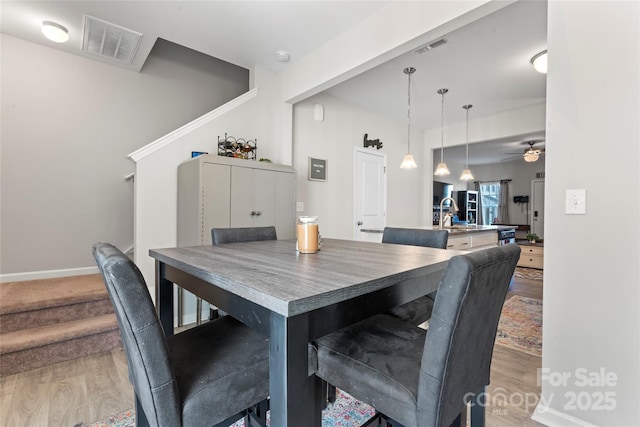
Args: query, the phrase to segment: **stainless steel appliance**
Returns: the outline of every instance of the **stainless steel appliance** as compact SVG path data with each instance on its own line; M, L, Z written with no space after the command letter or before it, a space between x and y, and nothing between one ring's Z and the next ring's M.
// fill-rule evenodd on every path
M500 246L508 244L515 243L515 231L514 229L510 229L508 230L499 230L498 233L498 243Z

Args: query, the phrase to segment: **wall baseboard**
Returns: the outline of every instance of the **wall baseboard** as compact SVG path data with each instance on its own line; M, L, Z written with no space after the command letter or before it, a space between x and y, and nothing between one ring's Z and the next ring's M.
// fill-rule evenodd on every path
M35 280L84 275L96 274L100 273L97 267L85 267L83 268L76 268L55 270L51 270L28 272L18 273L0 274L0 283L14 282L31 280Z
M596 427L595 425L580 419L544 405L540 402L532 414L531 419L546 426L580 427Z

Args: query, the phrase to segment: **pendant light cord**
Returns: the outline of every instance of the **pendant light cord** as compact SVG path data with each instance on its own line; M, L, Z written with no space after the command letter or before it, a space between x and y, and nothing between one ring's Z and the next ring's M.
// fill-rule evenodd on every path
M446 88L440 91L442 96L441 103L441 163L445 162L444 161L443 158L444 138L444 97L446 92Z
M408 77L408 104L407 123L408 133L407 131L408 145L408 155L411 151L410 150L410 142L411 136L410 138L411 118L410 111L411 105L411 75L413 72L410 68L408 72L407 71Z
M468 155L469 135L469 108L471 108L471 105L463 107L466 109L466 158L465 169L468 169Z

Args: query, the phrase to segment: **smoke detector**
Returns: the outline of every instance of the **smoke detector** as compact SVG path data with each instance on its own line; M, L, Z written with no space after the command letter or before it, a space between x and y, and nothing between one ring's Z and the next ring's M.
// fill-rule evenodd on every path
M84 21L84 28L82 49L83 51L111 61L115 61L127 64L132 63L142 38L142 34L137 32L85 14Z

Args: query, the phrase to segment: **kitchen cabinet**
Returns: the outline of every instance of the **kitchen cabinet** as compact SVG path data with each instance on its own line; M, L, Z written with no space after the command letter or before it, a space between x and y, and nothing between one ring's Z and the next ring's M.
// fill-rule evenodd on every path
M177 246L206 245L211 243L210 229L214 227L232 227L275 226L278 239L291 239L295 237L295 203L296 177L295 170L288 166L210 155L202 155L179 165L178 174Z
M517 265L521 267L526 267L530 268L543 269L544 249L543 245L537 244L536 245L521 243L523 244L519 244L521 247L521 252L519 260Z
M482 249L493 246L496 246L498 242L498 235L496 231L492 230L493 231L479 232L469 232L458 234L450 232L448 238L447 249L464 250L468 251Z

